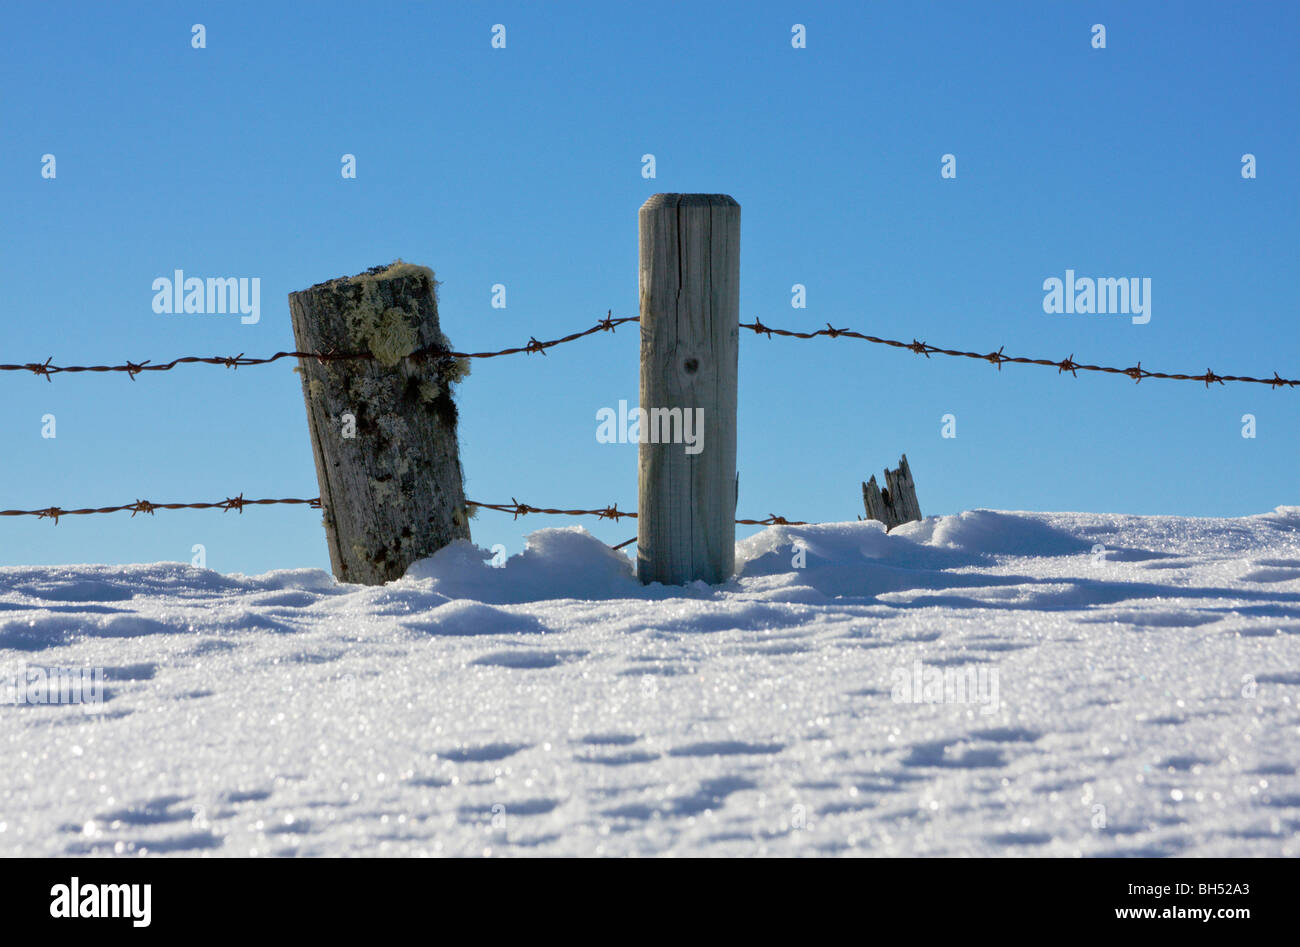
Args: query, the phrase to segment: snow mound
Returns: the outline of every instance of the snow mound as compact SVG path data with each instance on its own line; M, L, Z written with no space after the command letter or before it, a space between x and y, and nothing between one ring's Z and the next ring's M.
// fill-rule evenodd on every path
M405 627L437 635L485 635L542 633L547 629L536 617L526 614L515 614L502 609L470 601L457 600L438 606L421 619L404 622Z
M501 568L490 565L492 554L463 539L456 541L429 558L410 565L406 578L430 580L433 590L450 597L495 603L516 603L558 599L602 599L620 597L639 597L641 588L628 557L621 555L580 527L542 529L529 535L524 552L508 558Z

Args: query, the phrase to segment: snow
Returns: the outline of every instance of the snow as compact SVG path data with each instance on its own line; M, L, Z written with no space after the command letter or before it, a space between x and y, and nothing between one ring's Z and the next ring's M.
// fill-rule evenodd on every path
M725 586L641 587L628 560L577 528L538 530L524 553L493 569L489 553L463 541L412 567L406 578L383 587L343 586L316 569L229 576L178 564L0 568L0 670L7 679L30 667L104 667L107 687L101 706L0 705L0 854L444 855L1300 855L1300 506L1270 513L1233 519L976 511L909 524L887 535L876 522L770 528L738 544L739 577Z

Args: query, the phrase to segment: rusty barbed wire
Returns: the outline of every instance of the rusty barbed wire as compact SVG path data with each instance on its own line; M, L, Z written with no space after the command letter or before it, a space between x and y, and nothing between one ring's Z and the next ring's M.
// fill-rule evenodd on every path
M600 509L589 510L542 508L519 502L512 497L510 504L497 504L466 500L467 507L488 509L511 514L513 519L529 514L562 515L569 515L573 516L586 515L616 520L626 517L637 518L637 513L618 510L616 504Z
M638 518L638 513L618 510L616 504L600 509L569 509L541 508L518 502L513 496L510 504L496 504L467 500L467 506L489 509L510 514L515 518L532 513L555 515L588 515L617 520L621 518ZM737 525L810 525L804 521L790 521L781 516L770 514L765 520L745 519L734 520Z
M881 338L847 329L838 329L828 323L826 328L808 332L795 331L765 326L757 321L739 326L761 335L808 339L824 336L831 338L847 337L887 346L906 349L929 358L933 354L969 358L990 362L1000 370L1003 363L1039 365L1058 368L1058 373L1068 371L1076 377L1079 370L1125 375L1133 378L1137 384L1144 378L1197 381L1204 382L1207 388L1211 383L1240 382L1266 384L1272 387L1300 387L1300 379L1283 379L1275 371L1272 379L1234 375L1219 375L1209 369L1201 375L1152 371L1142 368L1140 361L1131 368L1118 368L1074 362L1073 354L1062 360L1055 360L1005 355L1003 346L995 352L981 353L943 348L913 339L911 343Z
M291 498L269 499L245 499L242 493L237 496L220 501L184 503L156 503L145 500L137 500L133 503L114 506L95 508L66 509L55 506L32 510L0 510L0 516L34 516L38 518L52 518L56 524L61 516L103 514L130 511L133 517L138 513L153 514L156 510L197 509L221 509L225 512L233 510L242 514L243 508L247 506L282 504L300 504L319 509L321 505L319 498L305 499Z
M934 354L969 358L994 364L1000 371L1003 364L1026 364L1058 368L1058 373L1069 372L1076 377L1079 370L1127 376L1138 382L1147 378L1196 381L1205 384L1235 382L1266 384L1272 388L1300 386L1300 379L1283 378L1275 371L1272 378L1237 375L1220 375L1208 368L1204 374L1171 373L1144 369L1140 361L1129 369L1076 362L1072 355L1060 360L1006 355L1003 347L988 353L950 349L914 339L910 342L883 338L827 324L826 328L807 332L767 326L757 319L752 323L741 323L740 327L768 337L777 336L806 340L820 337L849 338L906 350L929 357ZM122 365L60 366L52 365L52 357L42 363L0 364L0 371L26 371L50 380L55 373L124 372L133 380L137 374L152 371L167 371L184 364L211 364L232 368L269 364L285 358L315 359L322 362L341 360L372 360L376 357L370 352L318 352L282 351L265 358L244 356L186 356L164 363L129 361ZM603 331L614 331L619 325L639 321L639 317L613 317L610 309L605 317L589 328L553 340L541 341L532 336L526 344L493 351L462 352L433 347L418 350L405 357L410 359L447 358L484 359L516 354L545 354L547 349Z
M29 516L53 519L56 524L61 516L103 514L131 511L133 517L138 513L152 514L159 510L198 509L221 509L225 512L232 510L241 513L246 506L285 504L307 505L315 509L323 508L320 498L245 499L242 493L237 496L220 501L183 503L157 503L146 500L138 500L129 504L96 508L66 509L55 506L30 510L0 510L0 517ZM538 507L518 502L513 496L509 505L466 500L465 504L471 515L475 509L482 508L511 514L513 519L530 514L588 516L617 520L624 517L637 518L638 513L618 510L616 504L598 509L563 509ZM765 520L738 519L734 522L739 525L811 525L804 521L792 521L771 513Z
M1284 379L1275 371L1272 378L1215 374L1211 368L1201 375L1144 370L1140 362L1126 369L1075 362L1072 354L1061 360L1005 355L1003 346L994 352L986 353L949 349L916 340L909 342L887 339L831 325L809 332L766 326L757 317L753 323L741 323L739 327L759 334L806 340L820 337L849 338L911 351L929 358L933 354L991 362L1000 372L1003 363L1028 364L1058 368L1058 374L1068 371L1076 378L1078 370L1125 375L1138 383L1145 378L1198 381L1204 384L1234 382L1266 384L1271 388L1300 386L1300 379ZM148 371L169 371L182 364L222 365L228 368L269 364L285 358L315 359L321 362L340 360L373 360L376 356L369 352L279 352L264 358L244 356L184 356L165 363L127 361L124 365L54 366L50 357L44 363L0 364L0 371L27 371L51 381L53 374L125 372L133 382L136 375ZM153 514L156 510L217 509L242 513L244 506L292 504L321 508L320 498L245 499L242 494L216 502L158 503L140 499L130 504L96 508L66 509L55 506L33 510L0 510L0 516L30 516L53 519L56 524L61 516L100 514L130 511L133 517L138 513ZM604 331L614 331L619 325L639 321L639 317L612 317L612 309L592 327L544 342L532 337L523 345L494 351L462 352L433 347L413 351L406 359L451 358L480 359L523 353L546 353L546 349ZM530 514L580 516L594 516L603 519L637 518L637 513L617 510L617 504L591 510L544 508L518 502L513 496L510 505L466 500L467 508L483 508L511 514L513 519ZM807 521L792 521L771 513L766 519L736 519L736 525L808 525ZM636 541L635 537L611 548L618 550Z
M241 353L236 356L185 356L163 363L154 363L150 360L139 362L128 361L120 365L79 365L61 366L52 364L52 356L42 363L0 364L0 371L26 371L51 381L53 375L64 373L100 373L125 372L132 381L138 373L169 371L180 365L193 364L219 365L232 368L269 364L285 358L314 359L321 362L348 360L373 360L377 357L371 352L316 352L280 351L268 357L250 357ZM547 349L602 331L613 331L621 324L640 321L638 317L612 317L612 309L605 317L589 328L553 340L541 341L532 336L526 344L494 351L464 352L448 350L435 346L419 349L404 357L415 360L445 358L483 359L522 353L544 355Z

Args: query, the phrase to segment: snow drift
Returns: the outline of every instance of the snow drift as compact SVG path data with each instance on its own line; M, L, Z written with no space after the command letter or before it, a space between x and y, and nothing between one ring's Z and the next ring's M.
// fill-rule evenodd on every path
M1300 855L1300 506L1233 520L976 511L905 525L887 536L876 522L769 528L738 544L738 577L724 586L641 587L628 560L577 528L540 530L501 568L467 541L448 547L385 587L343 586L315 569L228 576L177 564L0 568L0 674L13 680L28 667L103 668L105 689L99 706L16 703L0 707L0 855L116 854L313 855L441 854Z

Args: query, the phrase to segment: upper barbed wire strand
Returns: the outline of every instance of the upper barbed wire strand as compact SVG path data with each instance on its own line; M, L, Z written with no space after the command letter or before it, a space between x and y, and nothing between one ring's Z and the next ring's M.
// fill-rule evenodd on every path
M777 336L806 340L820 337L849 338L911 351L927 358L935 354L986 361L1001 369L1003 364L1023 364L1057 368L1059 373L1085 371L1127 376L1138 382L1147 378L1194 381L1205 384L1235 382L1262 384L1273 387L1300 387L1300 379L1283 378L1275 371L1272 378L1217 374L1211 368L1200 374L1160 372L1143 368L1140 361L1134 366L1123 368L1075 362L1073 354L1062 360L1005 355L1003 347L987 353L950 349L914 339L910 342L883 338L828 324L824 329L801 331L770 327L756 320L739 326L768 337ZM133 381L137 374L170 370L184 364L209 364L233 368L269 364L285 358L313 359L323 362L341 360L372 360L376 357L370 352L282 352L263 358L244 356L186 356L164 363L129 361L123 365L55 366L51 358L42 363L0 364L0 371L25 371L51 380L54 374L125 372ZM462 352L433 347L418 350L405 357L412 359L443 358L484 359L516 354L545 354L547 349L603 331L613 331L620 325L639 321L638 317L612 317L611 309L605 317L589 328L553 340L541 341L532 336L524 345L493 351Z
M96 508L67 509L55 506L30 510L0 510L0 517L29 516L54 519L55 524L61 516L103 514L130 511L133 516L139 513L153 514L156 510L209 509L233 510L242 513L244 507L281 504L307 505L316 509L322 508L320 498L245 499L242 493L235 497L213 502L163 503L141 500L128 504ZM466 500L466 508L483 508L511 514L515 518L530 514L588 516L617 520L624 517L637 518L638 513L618 510L616 504L596 509L565 509L537 507L518 501L514 497L509 505ZM734 522L739 525L811 525L804 521L793 521L771 513L765 520L738 519Z
M139 513L153 514L156 510L197 509L221 509L225 511L234 510L241 513L246 506L282 504L300 504L319 509L321 505L319 498L304 499L294 498L266 499L245 499L242 493L235 497L212 502L174 503L157 503L145 500L138 500L131 504L94 508L65 509L55 506L32 510L0 510L0 516L34 516L38 518L52 518L56 524L61 516L102 514L130 511L133 516Z
M42 363L0 364L0 371L26 371L50 380L53 375L63 373L96 373L125 372L133 381L137 374L171 370L180 365L193 364L217 365L232 368L269 364L285 358L313 359L321 362L351 360L373 360L377 357L371 352L316 352L280 351L268 357L249 357L242 353L236 356L185 356L163 363L154 363L150 360L139 362L128 361L120 365L61 366L52 364L52 357ZM638 317L613 318L609 313L592 327L552 340L540 341L532 337L525 345L487 352L460 352L432 346L416 350L403 358L419 360L430 358L454 358L481 359L524 353L545 353L546 349L602 331L612 331L625 322L640 322Z
M1055 360L1005 355L1003 346L994 352L984 353L949 349L919 341L906 342L882 338L847 329L837 329L828 323L826 328L807 332L789 330L766 326L757 320L739 327L770 337L774 335L800 339L823 337L835 338L846 337L911 351L928 357L933 354L969 358L992 363L1000 370L1002 365L1008 363L1037 365L1057 368L1059 373L1068 371L1077 378L1077 371L1088 371L1129 376L1137 382L1147 378L1203 382L1208 388L1211 383L1240 382L1266 384L1272 387L1300 387L1300 379L1284 379L1275 371L1272 378L1218 374L1209 369L1201 375L1153 371L1142 368L1141 361L1129 368L1119 368L1074 362L1073 354L1062 360Z

